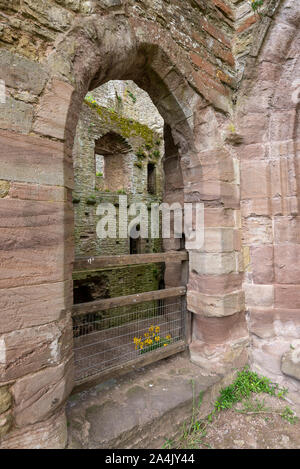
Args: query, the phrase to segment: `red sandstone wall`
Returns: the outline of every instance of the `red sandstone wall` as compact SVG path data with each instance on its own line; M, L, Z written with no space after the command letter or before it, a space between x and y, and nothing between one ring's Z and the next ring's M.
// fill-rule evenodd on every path
M251 361L254 368L295 391L299 390L300 301L300 282L299 177L299 46L300 42L299 29L299 9L295 2L283 2L266 37L258 58L251 58L243 82L236 109L236 123L243 140L237 151L241 164L241 203L243 248L245 264L244 286L251 339ZM299 396L295 393L294 397L299 403Z
M285 96L291 79L289 64L295 59L297 15L296 3L289 0L275 13L276 2L271 0L262 22L252 15L246 1L232 2L192 0L152 1L99 0L91 1L13 1L2 2L0 45L1 78L6 82L7 103L1 103L0 128L1 149L0 200L2 239L0 290L0 408L2 447L64 447L66 439L66 424L63 406L72 386L72 344L70 315L72 262L73 258L71 190L73 184L71 150L81 102L87 90L109 79L133 79L149 93L171 130L180 157L186 201L204 201L206 229L204 248L190 252L189 307L194 313L191 358L207 373L223 374L247 361L248 332L245 319L242 286L244 264L241 252L241 226L243 226L243 250L247 273L244 281L252 342L252 362L265 372L274 356L278 378L278 360L288 348L289 332L277 348L272 345L274 337L285 336L285 330L298 334L299 295L296 257L298 242L298 163L295 109ZM269 36L261 49L268 28ZM290 330L280 326L287 323Z

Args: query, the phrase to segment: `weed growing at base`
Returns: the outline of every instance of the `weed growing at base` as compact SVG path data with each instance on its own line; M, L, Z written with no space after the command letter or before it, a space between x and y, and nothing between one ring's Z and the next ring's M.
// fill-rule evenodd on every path
M257 373L253 372L247 367L238 373L236 380L232 384L225 388L221 389L219 397L215 403L215 410L219 411L225 409L231 409L234 404L250 397L254 393L256 394L265 393L273 396L282 397L288 392L286 388L281 389L277 384L273 384L268 378L258 376Z
M193 399L193 410L191 419L188 424L184 424L182 435L178 442L178 446L171 440L166 440L166 444L169 449L172 443L174 448L198 449L200 444L210 448L212 447L202 439L207 435L207 426L212 423L215 415L223 410L232 409L235 404L242 402L244 407L240 410L235 409L236 413L255 414L274 414L276 413L291 424L295 424L299 419L287 405L282 411L275 411L265 406L264 401L260 402L257 398L254 403L251 401L252 395L265 393L283 400L288 391L286 388L280 388L278 384L272 383L270 379L259 375L246 366L243 370L237 373L237 376L233 383L226 387L221 389L219 396L215 402L213 411L204 419L198 419L197 414L202 402L203 396L203 392L200 392L197 404L194 391L195 384L192 379Z

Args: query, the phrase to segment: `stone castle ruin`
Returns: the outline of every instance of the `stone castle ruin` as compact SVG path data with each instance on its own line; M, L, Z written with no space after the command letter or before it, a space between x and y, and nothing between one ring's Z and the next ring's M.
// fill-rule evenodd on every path
M90 447L87 428L92 428L100 448L103 428L118 442L113 428L104 427L100 415L119 416L115 406L94 404L97 394L109 388L119 393L111 372L142 374L142 367L173 367L178 356L207 391L206 399L244 364L286 387L293 402L300 406L300 349L299 82L299 7L294 0L265 0L257 12L248 0L0 0L0 159L1 260L0 281L0 448L65 448L76 432L77 393L87 386L86 394L80 394L88 425L80 427L81 447ZM98 203L107 201L117 208L120 195L127 195L129 202L204 203L204 245L196 250L189 239L99 239L96 234ZM158 327L166 346L144 353L132 339L152 327ZM186 407L179 405L187 392L184 384L176 386L180 400L168 396L155 399L164 427L164 408L172 400L183 420ZM78 362L92 345L91 357L104 353L106 367L99 370L99 358L83 367L94 371L78 376ZM113 355L106 355L108 339L114 347L128 347L111 362ZM135 447L138 431L127 432L126 447ZM138 414L127 416L134 429L143 427ZM139 386L137 397L126 395L138 407L144 396ZM171 321L177 321L170 334ZM92 403L96 414L90 415Z

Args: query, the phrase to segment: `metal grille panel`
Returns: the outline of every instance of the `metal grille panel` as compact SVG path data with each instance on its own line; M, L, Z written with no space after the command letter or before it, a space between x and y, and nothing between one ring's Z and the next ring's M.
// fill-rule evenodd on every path
M183 301L179 298L170 300L157 301L147 308L144 304L137 306L133 312L131 307L130 312L115 316L101 317L94 313L73 318L74 351L75 357L75 380L79 381L130 361L151 353L161 347L166 347L184 339L185 335L184 326L185 310ZM154 341L151 345L144 343L147 338ZM134 343L134 338L142 339L139 343ZM142 349L140 346L142 341L144 345ZM144 334L149 334L148 338ZM159 336L159 340L154 338Z

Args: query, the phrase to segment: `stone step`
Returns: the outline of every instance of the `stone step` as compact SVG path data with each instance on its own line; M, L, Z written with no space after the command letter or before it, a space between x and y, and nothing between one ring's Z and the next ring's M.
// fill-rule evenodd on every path
M213 404L221 387L226 386L232 377L203 376L199 367L191 363L186 353L182 353L130 373L125 376L107 381L87 390L71 396L67 405L68 433L68 448L84 448L88 449L101 448L127 449L132 448L162 448L165 442L177 436L182 432L184 423L190 421L194 409L198 414L202 418L212 410Z

